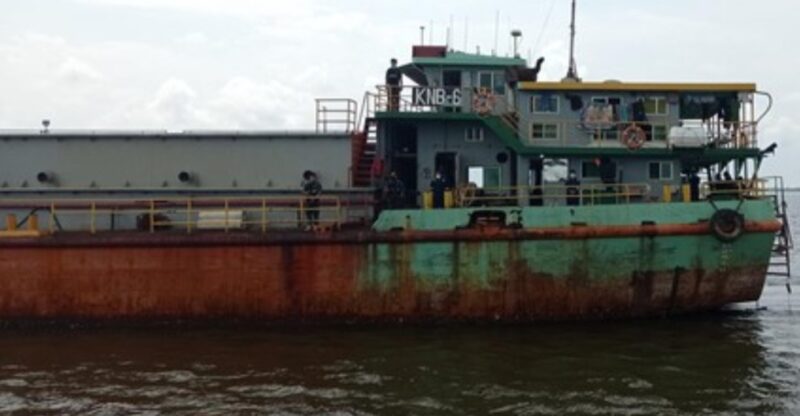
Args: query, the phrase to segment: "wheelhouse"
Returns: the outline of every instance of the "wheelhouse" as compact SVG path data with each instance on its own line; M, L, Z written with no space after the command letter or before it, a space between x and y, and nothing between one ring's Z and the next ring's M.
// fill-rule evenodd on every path
M379 86L365 97L367 111L360 123L373 133L362 138L375 146L368 183L378 187L389 172L395 172L409 189L408 207L424 207L431 182L437 172L443 175L452 194L447 205L564 205L569 173L574 173L581 187L581 203L658 202L697 199L718 191L744 192L758 187L756 172L765 153L758 147L757 126L765 112L757 112L756 101L761 94L771 106L771 98L751 83L673 83L581 82L569 79L558 82L544 82L537 80L542 59L532 68L524 59L471 54L434 46L414 47L412 61L400 68L406 76L406 86Z

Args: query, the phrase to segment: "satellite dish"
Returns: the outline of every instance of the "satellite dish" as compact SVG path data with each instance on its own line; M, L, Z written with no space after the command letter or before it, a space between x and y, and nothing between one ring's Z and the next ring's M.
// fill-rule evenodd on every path
M47 119L43 119L45 120L42 120L42 124L43 128L42 133L47 133L49 132L49 128L51 124L51 121Z

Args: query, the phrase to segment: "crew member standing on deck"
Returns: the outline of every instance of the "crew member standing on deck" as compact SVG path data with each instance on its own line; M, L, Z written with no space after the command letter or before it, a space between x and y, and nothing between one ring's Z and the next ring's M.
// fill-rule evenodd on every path
M447 183L440 172L437 172L434 179L430 185L432 193L433 205L433 209L441 209L445 207L445 194Z
M403 208L405 197L405 185L397 176L396 172L392 171L386 180L384 186L384 193L387 209L396 209Z
M692 171L689 177L690 193L690 197L691 201L695 202L700 200L700 183L701 181L697 171Z
M390 67L386 73L386 83L388 98L388 111L398 111L400 106L400 96L402 85L402 72L397 66L398 59L392 58Z
M578 178L575 170L570 170L566 182L566 193L567 197L566 200L568 206L576 206L580 205L580 186L581 184Z
M303 173L302 189L303 193L306 197L304 202L305 206L307 225L306 229L315 229L319 224L319 220L320 214L319 210L320 206L320 199L319 197L322 191L322 187L315 173L309 170L308 170Z

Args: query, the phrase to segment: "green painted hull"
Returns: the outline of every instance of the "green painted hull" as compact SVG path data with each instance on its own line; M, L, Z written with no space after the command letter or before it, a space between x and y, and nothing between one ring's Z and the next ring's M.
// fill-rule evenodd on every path
M413 292L425 293L443 303L426 307L432 311L454 309L461 315L482 316L493 309L496 316L514 319L541 318L589 318L613 316L637 316L714 309L730 303L756 300L761 296L775 234L771 232L750 232L731 242L723 242L708 232L691 235L553 239L516 239L509 241L448 242L374 245L368 252L367 268L360 273L359 279L365 287L380 293L396 291L396 282L413 281ZM747 221L774 221L774 207L770 201L758 200L739 205L738 201L720 202L715 207L708 203L672 204L610 205L582 207L494 208L488 210L507 212L509 222L518 221L523 228L592 227L649 224L694 224L707 222L717 208L739 209ZM407 228L423 232L468 227L469 217L476 209L400 211L384 213L374 227L379 231Z

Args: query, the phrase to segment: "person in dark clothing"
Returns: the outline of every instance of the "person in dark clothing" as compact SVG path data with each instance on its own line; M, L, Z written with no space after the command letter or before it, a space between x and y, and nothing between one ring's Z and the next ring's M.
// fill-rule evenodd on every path
M697 172L692 172L689 177L690 195L691 201L695 202L700 200L700 184L701 180Z
M303 193L306 197L304 202L307 222L307 229L312 229L318 226L320 214L319 207L321 206L319 197L322 192L322 187L315 173L309 170L306 170L303 175L303 180L301 185Z
M394 209L403 208L405 196L405 185L397 176L396 172L391 172L384 184L384 199L388 209Z
M643 99L639 98L631 105L632 113L632 118L634 122L639 122L639 123L647 121L645 104Z
M400 96L402 85L402 72L397 66L397 60L393 58L391 61L391 65L386 74L385 81L387 89L388 99L388 111L398 111L400 106Z
M447 183L440 172L437 172L434 179L430 185L433 196L433 209L441 209L445 207L444 197L447 186Z
M576 174L575 170L570 170L569 173L568 178L565 183L566 185L566 193L567 197L566 200L568 206L576 206L580 205L580 187L581 183Z
M530 192L530 196L529 205L537 207L543 206L544 202L543 197L543 190L541 184L535 184Z

